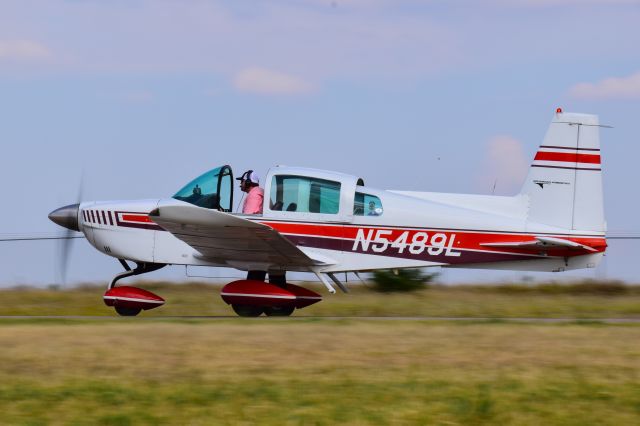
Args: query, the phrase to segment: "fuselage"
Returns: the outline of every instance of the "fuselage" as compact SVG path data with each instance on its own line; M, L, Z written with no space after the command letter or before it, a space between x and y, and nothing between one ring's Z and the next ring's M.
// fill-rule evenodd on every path
M381 214L354 215L347 221L318 220L280 211L272 212L267 208L263 215L240 216L269 226L278 231L303 251L329 259L322 271L329 272L438 266L550 271L595 267L606 249L604 233L560 229L526 221L526 199L520 196L506 197L427 193L405 193L362 188L364 192L379 199L383 207ZM88 241L98 250L112 257L137 261L181 265L218 266L238 266L212 262L153 222L147 214L163 203L182 203L174 199L92 202L81 203L79 211L79 224ZM537 253L525 250L488 247L482 244L525 240L545 236L573 241L593 248L588 251L559 248Z

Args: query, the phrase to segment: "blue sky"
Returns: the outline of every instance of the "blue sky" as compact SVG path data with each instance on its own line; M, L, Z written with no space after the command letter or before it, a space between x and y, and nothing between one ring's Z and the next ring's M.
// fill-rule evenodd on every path
M337 170L363 176L369 185L382 188L451 192L489 193L495 181L497 194L515 194L556 107L601 115L601 122L616 127L602 131L606 210L610 230L640 230L636 219L639 142L637 124L640 105L640 0L527 0L447 1L439 0L263 1L0 1L0 186L4 199L0 213L0 234L58 232L45 216L54 208L75 201L80 177L84 175L84 198L98 200L168 197L198 173L228 162L238 173L250 167L264 173L275 163ZM54 280L54 242L0 244L0 284L48 283ZM69 270L70 281L106 281L121 268L117 263L78 241ZM637 242L612 242L605 266L597 271L541 276L556 279L595 275L637 281L635 267ZM469 271L445 271L444 278L448 282L519 278L524 274ZM155 272L154 277L180 277L183 269Z

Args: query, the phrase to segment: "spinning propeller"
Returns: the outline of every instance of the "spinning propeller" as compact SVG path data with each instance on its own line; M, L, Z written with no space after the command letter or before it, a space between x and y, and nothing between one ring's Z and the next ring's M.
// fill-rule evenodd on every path
M52 211L48 216L49 219L61 227L65 228L62 232L56 239L58 240L56 254L56 268L58 281L63 285L66 283L66 278L69 260L73 244L73 240L80 237L74 234L80 231L78 216L80 203L82 199L83 187L83 179L81 179L78 191L77 199L77 203L65 206Z

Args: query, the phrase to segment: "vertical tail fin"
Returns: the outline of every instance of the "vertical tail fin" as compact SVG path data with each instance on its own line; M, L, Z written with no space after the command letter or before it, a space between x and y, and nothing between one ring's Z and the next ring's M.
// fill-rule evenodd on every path
M606 226L604 216L598 117L594 115L565 113L558 110L553 119L542 144L537 152L521 193L529 197L529 206L528 221L571 230L603 232Z

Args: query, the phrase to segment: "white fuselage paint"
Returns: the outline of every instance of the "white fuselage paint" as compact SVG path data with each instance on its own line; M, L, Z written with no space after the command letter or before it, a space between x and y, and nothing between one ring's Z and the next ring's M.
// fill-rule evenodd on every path
M314 222L311 217L300 218L293 212L286 217L280 212L270 216L268 208L263 216L239 216L265 223L314 224L333 228L347 226L357 228L355 238L327 237L325 239L345 242L340 250L298 245L309 256L332 260L320 269L324 272L363 271L382 269L440 266L547 271L559 271L596 266L602 254L598 253L572 257L568 259L554 257L520 260L515 255L512 261L451 264L446 260L459 258L463 252L479 251L473 248L459 249L455 245L460 235L496 233L509 236L524 234L537 235L583 236L587 234L528 223L516 214L522 208L515 201L513 212L503 209L499 215L480 208L476 211L471 203L462 206L437 202L414 196L366 188L366 192L379 197L386 208L381 216L351 216L350 222L330 223ZM82 203L80 207L80 223L82 232L96 249L109 256L136 261L183 265L231 267L247 269L240 264L214 263L204 258L193 248L151 222L135 222L158 206L161 200L150 200L99 202ZM420 258L406 258L390 256L391 252L402 255L415 255ZM300 235L282 233L292 239ZM429 257L439 257L435 261Z

